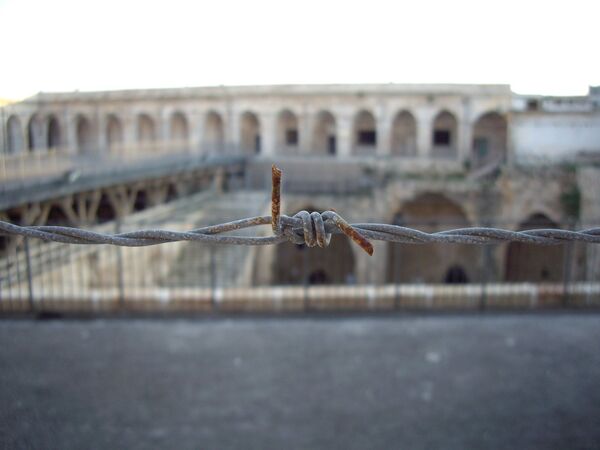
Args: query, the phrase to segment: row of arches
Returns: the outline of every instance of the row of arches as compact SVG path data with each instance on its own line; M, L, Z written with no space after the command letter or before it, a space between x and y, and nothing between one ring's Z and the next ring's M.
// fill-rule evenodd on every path
M43 119L37 114L30 118L24 133L24 129L18 116L12 115L7 119L6 127L8 154L20 153L26 149L32 151L39 149L56 149L67 145L67 138L56 116L52 114ZM92 120L84 114L76 115L74 122L75 134L75 143L78 153L87 154L98 150L98 133ZM158 127L154 118L150 114L142 113L136 117L135 132L135 140L138 144L145 145L156 143L159 139ZM125 144L125 128L123 122L117 114L109 114L106 118L104 131L104 141L109 151ZM169 119L169 141L186 145L190 138L188 120L182 112L174 112ZM217 113L211 113L207 117L205 130L209 141L215 143L222 142L224 138L222 119Z
M88 153L94 151L101 140L111 150L133 139L137 144L148 145L163 140L188 146L190 142L190 125L185 113L175 111L169 118L165 137L159 130L155 118L146 112L136 115L132 138L126 139L123 121L115 114L109 114L104 122L104 130L96 130L94 121L81 113L75 117L75 144L79 153ZM43 119L36 113L26 125L26 134L18 116L10 116L6 125L9 153L18 153L26 148L30 150L66 146L66 137L56 116L49 115ZM502 156L506 150L507 126L505 118L497 112L489 112L478 118L473 127L473 156L478 163ZM309 136L302 138L302 147L312 153L323 155L335 155L338 151L338 123L334 114L326 110L321 110L312 119L312 129L308 130ZM410 111L401 110L393 117L388 138L390 153L397 156L414 157L418 155L418 127L416 119ZM432 120L430 144L432 157L457 157L458 144L458 121L452 112L443 109ZM381 138L376 119L370 110L360 110L355 114L352 124L352 153L358 155L374 154ZM283 154L294 154L300 151L301 137L300 122L297 115L287 108L276 115L276 151ZM241 152L255 155L263 150L263 128L258 113L246 110L240 117L238 142ZM202 129L202 146L204 150L223 151L226 139L224 121L220 113L211 110L205 117ZM103 139L98 139L99 134L103 134Z
M59 147L63 139L58 120L55 115L49 115L46 119L46 123L37 115L32 116L27 127L27 136L24 135L21 122L18 116L13 115L8 118L6 125L6 133L7 137L8 153L19 153L25 149L32 150L46 148L54 148Z
M496 278L511 282L561 282L564 278L565 246L542 246L513 242L499 248L498 261L488 259L481 246L450 244L434 244L416 245L388 243L385 279L386 283L405 283L448 284L489 281ZM353 284L357 279L355 258L351 243L344 236L334 236L330 246L325 249L314 249L291 244L277 246L273 277L273 284ZM441 194L425 193L403 205L402 209L394 216L393 224L412 227L428 232L471 226L461 206ZM535 213L518 225L521 230L536 228L558 228L557 224L543 214Z

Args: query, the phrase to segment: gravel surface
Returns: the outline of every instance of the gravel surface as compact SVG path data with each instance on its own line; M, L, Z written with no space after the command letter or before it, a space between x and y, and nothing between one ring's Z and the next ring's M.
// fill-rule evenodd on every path
M0 448L81 449L167 449L374 448L443 449L583 449L600 448L600 314L552 313L548 314L343 317L254 318L179 320L174 319L66 321L1 320L0 327Z

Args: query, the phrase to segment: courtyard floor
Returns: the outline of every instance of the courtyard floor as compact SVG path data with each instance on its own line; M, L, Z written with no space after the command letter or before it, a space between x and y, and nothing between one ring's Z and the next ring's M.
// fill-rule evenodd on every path
M181 449L362 448L453 449L498 448L557 449L600 448L600 314L556 312L511 314L419 315L251 318L67 320L0 320L0 448L113 449Z

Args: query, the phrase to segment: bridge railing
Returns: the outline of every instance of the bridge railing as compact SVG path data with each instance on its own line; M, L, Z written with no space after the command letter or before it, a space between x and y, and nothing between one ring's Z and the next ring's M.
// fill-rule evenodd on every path
M195 161L210 158L212 154L194 149L185 141L158 141L131 145L115 145L100 149L90 149L85 153L78 153L70 148L59 148L44 150L37 150L24 153L5 155L0 155L0 191L11 191L25 187L33 186L64 178L70 180L74 177L79 177L83 175L108 174L114 170L122 171L128 168L138 168L169 160L173 161L191 159Z
M5 155L0 156L0 182L9 182L31 178L46 177L50 175L63 172L69 169L73 164L71 152L65 148L53 148L47 150Z

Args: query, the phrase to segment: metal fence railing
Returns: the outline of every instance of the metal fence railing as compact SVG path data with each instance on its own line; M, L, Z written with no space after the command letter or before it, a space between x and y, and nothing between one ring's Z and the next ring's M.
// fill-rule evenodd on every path
M0 192L7 192L46 183L50 180L106 174L127 169L140 169L162 162L166 162L171 164L180 160L194 163L237 156L234 152L217 151L204 151L193 149L188 143L181 141L159 141L130 145L116 145L103 149L91 150L86 153L79 153L75 150L66 148L41 149L13 154L0 154Z
M510 243L476 246L456 244L428 244L420 246L389 243L374 256L379 269L370 275L360 273L356 255L346 237L335 237L329 248L309 248L288 243L269 248L270 262L264 270L268 277L257 276L256 267L264 264L265 253L258 253L255 247L214 245L183 241L160 245L130 248L104 245L72 245L27 238L4 250L0 259L0 310L6 312L55 310L91 312L98 311L279 311L469 309L587 307L600 306L600 283L597 271L600 266L600 250L594 245L570 244L549 247ZM183 230L210 222L218 203L211 194L201 193L193 200L183 199L178 210L164 205L162 215L153 210L136 214L118 226L121 231L159 226ZM93 228L101 232L117 231L113 222ZM246 194L238 202L255 201ZM226 213L232 218L236 211L231 210Z

